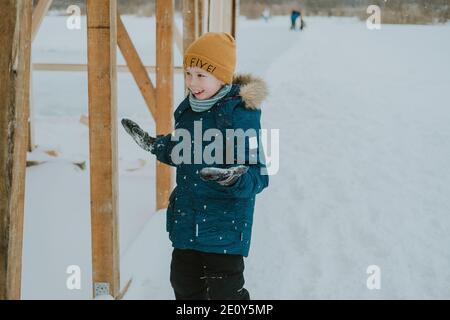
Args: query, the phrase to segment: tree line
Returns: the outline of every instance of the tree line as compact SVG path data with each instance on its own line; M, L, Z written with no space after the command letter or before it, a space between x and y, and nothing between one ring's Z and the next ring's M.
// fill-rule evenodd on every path
M239 8L240 14L246 16L251 19L258 19L266 6L270 9L272 15L289 15L293 9L303 9L306 15L333 16L355 16L365 20L368 16L366 10L369 5L378 5L381 9L383 23L416 23L420 24L437 23L442 23L450 20L450 0L340 0L240 0ZM120 14L133 14L145 16L152 16L155 12L155 0L117 0ZM85 0L54 0L51 9L63 12L71 5L78 5L85 13ZM182 7L182 0L175 0L175 11L181 11ZM33 1L37 4L37 0Z

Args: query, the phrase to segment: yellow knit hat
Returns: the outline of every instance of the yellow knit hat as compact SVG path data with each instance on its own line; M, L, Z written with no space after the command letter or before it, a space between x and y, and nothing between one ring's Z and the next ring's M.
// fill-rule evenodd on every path
M219 32L210 32L204 34L191 44L187 49L184 56L184 60L183 64L185 69L189 67L198 67L210 73L220 80L228 84L232 83L234 73L236 65L236 47L234 38L229 33Z

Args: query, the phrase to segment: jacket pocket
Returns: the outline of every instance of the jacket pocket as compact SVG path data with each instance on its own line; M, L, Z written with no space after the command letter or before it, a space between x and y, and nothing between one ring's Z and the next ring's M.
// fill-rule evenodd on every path
M229 213L222 216L213 214L201 214L196 216L195 227L195 235L196 243L205 246L230 246L240 241L242 237L242 233L241 222L236 219L234 213Z
M166 213L166 231L169 232L171 231L174 219L174 211L176 195L177 191L177 187L175 187L170 196L169 199L168 207Z

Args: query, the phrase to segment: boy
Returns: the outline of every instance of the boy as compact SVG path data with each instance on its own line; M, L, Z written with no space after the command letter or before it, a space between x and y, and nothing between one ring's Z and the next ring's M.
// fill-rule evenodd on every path
M187 49L184 58L185 78L189 94L176 110L174 114L176 124L174 133L154 138L150 136L131 120L123 119L122 123L127 131L142 148L156 155L157 160L177 168L176 179L177 185L170 197L167 212L167 230L174 249L172 255L170 279L176 299L250 299L249 293L244 287L244 257L248 256L256 195L268 186L268 176L262 173L265 167L259 144L259 134L242 137L246 141L243 149L236 148L234 143L237 137L232 135L232 145L226 130L247 130L259 133L261 112L258 107L267 95L267 88L262 80L249 75L235 76L236 54L235 40L230 34L210 32L200 37ZM201 130L202 137L207 136L214 142L206 145L193 139L195 130ZM182 132L184 149L180 150L175 137ZM205 155L215 158L215 162L204 159ZM227 148L227 154L222 153Z

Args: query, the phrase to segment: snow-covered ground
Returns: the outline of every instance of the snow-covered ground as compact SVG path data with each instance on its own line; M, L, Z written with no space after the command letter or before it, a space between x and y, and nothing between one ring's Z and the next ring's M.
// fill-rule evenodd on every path
M378 31L369 31L364 22L347 18L308 18L305 33L289 31L288 17L276 17L269 22L240 20L238 27L238 71L254 73L265 78L272 93L263 106L263 128L280 129L280 171L271 178L270 187L257 197L252 245L245 272L247 287L254 299L311 299L450 298L450 171L447 166L450 159L450 41L450 25L427 26L385 25ZM42 298L73 299L91 298L91 268L89 188L88 128L79 121L80 116L87 113L87 86L85 74L34 72L34 103L37 116L36 137L39 148L27 158L48 162L27 169L23 269L23 297L27 299ZM169 278L171 246L166 234L164 210L155 213L155 160L137 147L119 126L119 201L122 286L132 277L133 281L126 299L173 299ZM86 63L85 26L80 30L67 30L64 17L47 17L33 47L33 62ZM154 126L144 103L130 75L119 74L119 117L130 117L154 133ZM146 64L154 64L154 19L126 17L125 23ZM82 273L82 290L68 290L66 268L71 265L79 265ZM377 265L381 271L381 290L369 290L366 285L369 265ZM178 104L182 98L182 78L177 76L174 99ZM72 162L86 162L86 170L82 170ZM174 56L176 65L181 65L181 55ZM46 154L55 149L57 157Z

